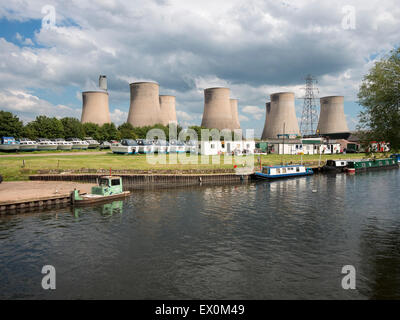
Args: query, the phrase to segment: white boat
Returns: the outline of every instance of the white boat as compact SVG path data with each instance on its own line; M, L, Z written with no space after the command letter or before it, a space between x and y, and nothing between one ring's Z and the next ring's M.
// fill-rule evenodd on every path
M53 150L57 150L58 145L55 142L48 139L47 139L42 138L37 140L37 150L40 151L44 151L44 150L48 151Z
M54 141L57 145L57 149L60 150L71 150L73 145L72 143L63 139L59 138L60 139L55 139Z
M85 137L85 141L89 144L88 148L90 149L94 149L99 147L100 145L100 143L96 140L92 139L91 137L87 137L86 139Z
M313 170L302 165L285 165L281 166L267 166L263 167L261 172L255 172L253 176L257 179L266 180L270 180L282 178L289 178L294 177L311 175L313 174Z
M198 142L193 140L190 140L185 143L185 150L187 153L196 154L198 153L198 146L197 148Z
M83 150L88 149L89 145L88 142L82 140L78 138L71 138L66 141L68 141L72 143L72 149L74 149Z
M111 147L111 143L107 141L103 141L100 145L99 148L102 149L110 149Z
M186 148L185 144L181 141L177 140L172 140L169 142L170 146L169 152L172 153L184 153L186 152Z
M154 142L154 152L159 153L168 153L169 151L169 145L168 141L162 140L158 140Z
M37 142L34 141L26 138L21 138L19 141L19 150L22 151L36 151L38 146Z
M0 152L7 152L18 151L19 149L19 143L12 137L2 137L0 147Z
M139 146L139 148L138 152L144 154L150 153L154 153L154 152L156 148L154 144L149 140L143 139L137 139L136 142Z
M139 146L135 140L131 139L124 139L120 141L122 142L112 143L110 149L111 147L112 152L118 154L134 154L139 152Z

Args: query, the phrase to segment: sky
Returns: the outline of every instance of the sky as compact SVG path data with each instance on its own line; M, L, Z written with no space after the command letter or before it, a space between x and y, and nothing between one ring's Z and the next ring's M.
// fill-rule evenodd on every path
M212 0L193 1L185 0L123 1L115 0L73 0L67 1L11 0L0 3L0 109L13 112L26 123L39 115L60 117L71 116L81 119L82 91L97 89L99 74L107 74L111 117L113 123L120 124L126 121L129 108L129 83L137 81L154 81L160 84L160 94L176 95L178 122L183 126L200 125L204 106L204 88L222 86L231 88L231 98L239 98L239 117L242 129L255 129L255 136L261 136L265 119L265 105L272 93L287 91L295 92L297 118L301 117L306 75L311 74L317 79L318 97L342 94L345 98L345 112L349 128L353 131L357 125L358 114L362 108L357 102L357 93L363 77L375 63L399 45L400 7L397 0L348 0L344 1L284 0L239 0L228 1Z

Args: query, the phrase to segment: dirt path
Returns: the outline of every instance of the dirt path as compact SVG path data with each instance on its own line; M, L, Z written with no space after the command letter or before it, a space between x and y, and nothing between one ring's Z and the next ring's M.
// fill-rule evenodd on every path
M48 197L60 195L69 195L71 191L75 188L83 192L90 192L91 188L94 184L79 183L73 182L66 182L38 181L23 181L19 182L4 182L0 184L0 203L5 202L19 200L27 200L34 199L40 197Z

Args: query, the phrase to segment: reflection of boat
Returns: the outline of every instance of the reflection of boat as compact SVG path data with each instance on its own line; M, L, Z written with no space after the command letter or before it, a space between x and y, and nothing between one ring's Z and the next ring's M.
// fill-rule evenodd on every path
M101 205L94 205L90 206L93 207L95 211L100 211L101 215L111 216L116 213L122 213L123 207L123 201L112 201L112 202ZM73 210L75 217L79 217L84 209L81 207L74 207Z
M268 180L282 178L289 178L294 177L311 175L313 174L313 170L302 165L288 165L284 166L279 166L263 167L262 172L255 172L254 175L256 179L261 179Z
M123 191L122 186L122 178L117 176L104 176L99 179L98 185L93 187L90 194L81 194L76 189L72 192L71 197L73 205L82 205L100 202L112 200L119 198L124 197L130 194L130 191Z
M328 160L325 166L322 167L322 171L330 173L338 173L345 172L347 167L347 161L345 160Z

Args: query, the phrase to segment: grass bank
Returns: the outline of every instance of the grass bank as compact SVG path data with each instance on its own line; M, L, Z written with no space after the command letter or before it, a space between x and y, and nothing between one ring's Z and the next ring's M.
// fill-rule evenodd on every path
M110 153L105 154L83 155L64 155L60 154L61 155L28 157L28 155L19 157L0 157L0 173L5 181L13 181L28 180L29 175L40 173L49 173L45 171L60 172L75 172L84 171L88 169L95 170L129 170L141 172L146 171L150 171L154 173L171 173L204 171L223 170L233 170L234 164L241 166L239 162L224 163L224 158L219 156L202 158L201 156L192 156L190 163L187 158L179 158L186 155L173 156L175 155L165 155L166 164L156 163L157 155L153 158L147 158L146 155L118 155ZM263 165L274 165L284 163L300 163L301 156L295 155L279 155L272 154L260 156ZM352 154L340 155L321 155L322 163L328 159L346 159L363 158L366 154ZM303 155L303 163L317 165L319 160L319 155ZM258 156L254 155L254 166L259 168ZM182 160L186 160L183 164Z

